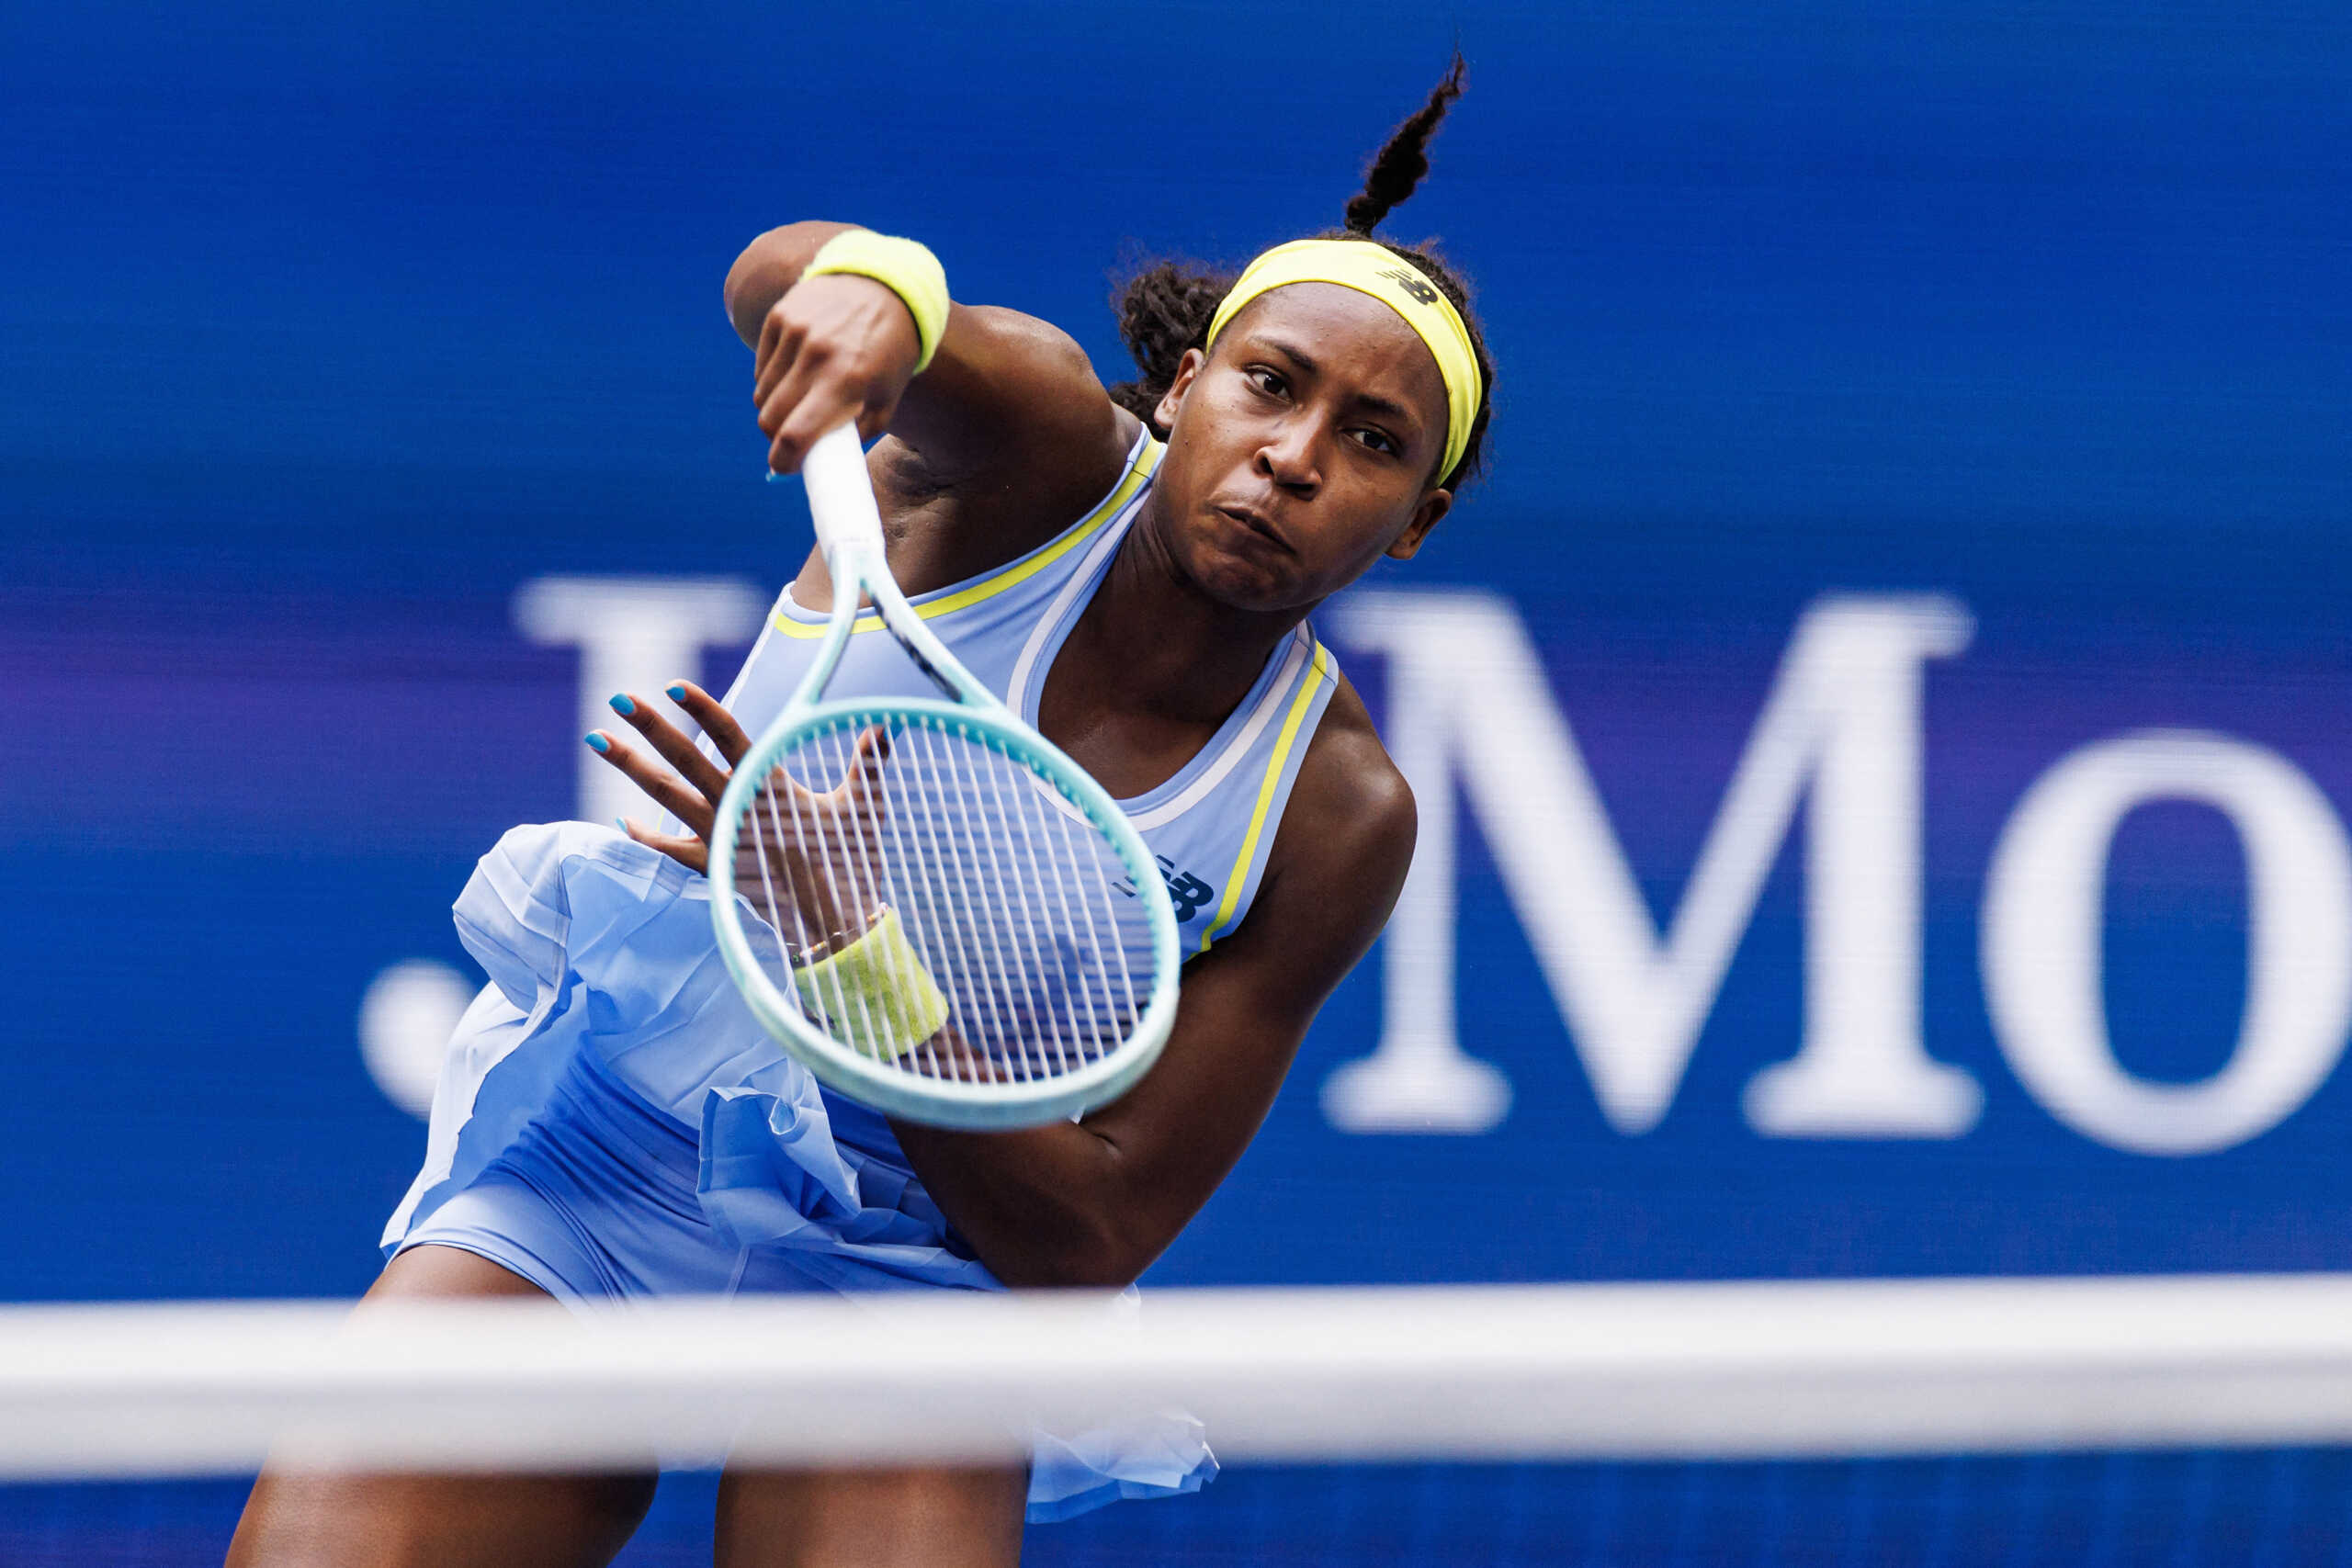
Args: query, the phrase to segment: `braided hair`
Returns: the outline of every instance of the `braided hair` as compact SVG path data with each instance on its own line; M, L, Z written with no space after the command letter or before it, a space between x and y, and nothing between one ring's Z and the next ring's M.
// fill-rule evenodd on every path
M1428 244L1415 248L1376 237L1374 231L1394 208L1408 200L1429 170L1426 145L1462 89L1466 64L1457 51L1448 73L1419 110L1398 126L1373 159L1363 189L1346 204L1343 227L1315 237L1372 241L1413 265L1452 301L1467 327L1484 389L1463 456L1442 481L1452 490L1478 471L1489 417L1494 370L1464 281ZM1184 262L1162 261L1145 266L1122 283L1113 298L1121 334L1141 374L1109 389L1113 400L1141 417L1161 439L1169 433L1156 422L1156 408L1172 384L1187 350L1203 348L1216 309L1238 278L1236 273Z

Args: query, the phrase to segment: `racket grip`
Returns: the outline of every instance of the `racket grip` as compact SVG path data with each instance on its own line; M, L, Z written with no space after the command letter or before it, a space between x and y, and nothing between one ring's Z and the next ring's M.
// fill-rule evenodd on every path
M819 544L829 558L842 549L865 551L876 563L884 558L884 542L876 502L855 426L846 423L826 433L812 445L803 461L802 471Z

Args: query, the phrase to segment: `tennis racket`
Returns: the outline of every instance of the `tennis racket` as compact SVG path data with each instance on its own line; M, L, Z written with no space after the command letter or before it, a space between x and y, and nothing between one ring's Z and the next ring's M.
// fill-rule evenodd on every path
M752 1010L783 1047L828 1087L893 1116L942 1127L1002 1130L1069 1119L1124 1094L1156 1061L1174 1020L1180 964L1174 908L1149 850L1102 786L979 683L928 628L889 575L876 499L854 427L844 424L817 441L801 468L833 604L812 666L777 718L736 766L716 815L709 860L714 924L722 958ZM825 698L861 613L872 615L942 694L938 698Z

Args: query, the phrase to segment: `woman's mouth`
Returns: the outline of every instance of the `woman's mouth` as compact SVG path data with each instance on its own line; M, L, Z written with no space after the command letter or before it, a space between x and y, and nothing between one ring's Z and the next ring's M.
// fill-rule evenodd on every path
M1246 505L1218 503L1213 509L1238 524L1245 530L1264 539L1287 553L1295 553L1287 542L1265 516Z

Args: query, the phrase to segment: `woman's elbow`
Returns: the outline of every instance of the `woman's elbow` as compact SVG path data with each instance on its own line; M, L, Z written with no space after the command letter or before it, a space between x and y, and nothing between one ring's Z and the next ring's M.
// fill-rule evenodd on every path
M1132 1284L1173 1238L1148 1237L1107 1217L1090 1217L1081 1223L1057 1227L1051 1237L1041 1236L999 1273L1007 1284L1021 1288L1118 1290Z

